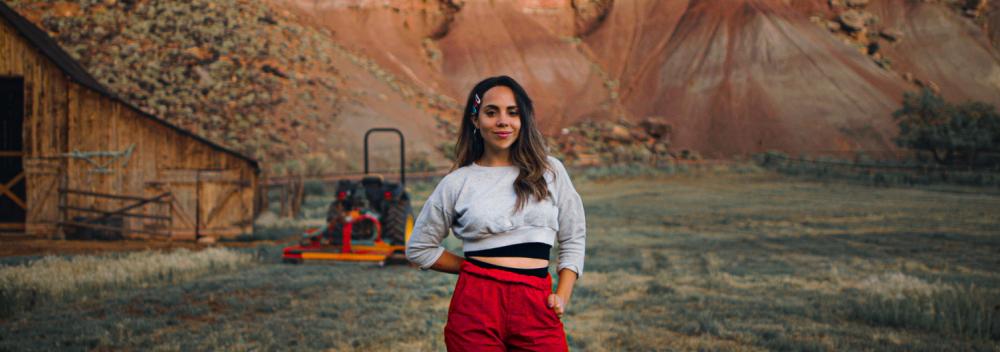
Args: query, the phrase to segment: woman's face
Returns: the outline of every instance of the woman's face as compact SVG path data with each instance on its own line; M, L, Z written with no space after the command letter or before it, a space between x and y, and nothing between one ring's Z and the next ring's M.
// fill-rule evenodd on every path
M518 139L521 123L521 113L518 109L513 91L507 86L495 86L484 93L478 115L473 117L473 123L479 130L485 143L485 147L495 151L506 150Z

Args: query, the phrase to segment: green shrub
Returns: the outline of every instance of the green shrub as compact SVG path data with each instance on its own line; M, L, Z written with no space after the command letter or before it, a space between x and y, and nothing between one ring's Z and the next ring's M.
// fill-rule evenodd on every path
M902 107L892 114L899 124L900 131L896 141L899 146L930 153L939 164L955 165L962 164L973 165L977 164L977 157L984 151L1000 151L1000 116L994 106L983 102L969 102L961 104L952 104L947 102L940 96L925 88L919 94L905 93Z
M407 159L407 172L417 172L432 171L435 169L428 159L428 154L425 152L419 152Z

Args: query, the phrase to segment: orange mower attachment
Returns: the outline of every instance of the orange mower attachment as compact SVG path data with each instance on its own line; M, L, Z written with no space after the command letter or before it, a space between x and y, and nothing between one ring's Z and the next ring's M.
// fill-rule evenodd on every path
M305 234L309 236L308 243L286 247L283 251L283 262L298 264L307 261L333 261L374 262L383 266L388 258L395 253L405 251L405 245L392 245L383 241L381 224L376 216L355 210L348 213L339 236L334 233L328 233L328 227L308 229ZM357 244L352 242L352 233L355 225L362 222L370 222L374 227L375 234L374 240L369 243Z

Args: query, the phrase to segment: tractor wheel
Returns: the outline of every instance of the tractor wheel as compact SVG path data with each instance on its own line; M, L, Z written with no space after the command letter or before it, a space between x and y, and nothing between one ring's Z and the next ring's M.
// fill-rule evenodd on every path
M394 245L405 245L405 239L406 223L408 215L412 212L409 202L395 202L390 205L382 223L383 233L383 241L387 242Z
M342 237L343 225L339 222L330 228L328 224L328 229L325 235L328 241L331 245L338 246L342 244Z

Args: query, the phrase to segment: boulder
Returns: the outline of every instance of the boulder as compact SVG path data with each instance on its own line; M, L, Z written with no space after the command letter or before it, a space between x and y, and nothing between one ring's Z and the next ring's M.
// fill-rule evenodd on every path
M849 7L854 8L858 8L867 6L869 4L869 0L846 0L846 5Z
M940 94L940 87L934 82L930 80L918 79L914 79L914 83L919 86L925 88L929 90L935 94Z
M626 141L631 140L632 137L629 131L626 127L615 124L611 129L609 134L611 139L619 141Z
M829 31L833 32L837 32L841 30L842 26L840 22L836 21L827 21L826 23L826 27Z
M659 117L652 116L644 119L639 124L645 131L649 135L659 140L668 138L672 131L672 126L663 119Z
M644 129L638 126L634 126L629 129L630 137L633 141L638 142L642 142L649 138L649 136Z
M648 137L643 143L644 146L650 149L652 149L657 142L657 140L656 139L652 137Z
M575 25L575 32L576 36L585 36L595 30L604 20L610 12L614 4L614 0L571 0L571 6L574 11Z
M892 42L898 41L902 39L904 35L902 31L894 28L886 28L879 31L880 36Z
M701 160L702 158L700 154L696 151L685 149L681 151L680 155L680 159L685 160L690 160L694 161Z
M985 10L987 6L988 0L966 0L963 8L967 16L975 18L979 16Z
M665 143L656 143L653 147L653 151L654 151L656 155L660 156L669 155L669 148L667 144Z
M643 146L639 145L632 146L629 151L629 154L632 160L636 162L645 163L652 161L653 157L653 153L647 148Z
M880 46L879 44L876 40L875 42L871 42L867 44L866 49L867 47L867 54L871 56L876 59L879 59L881 56L880 51Z
M846 30L853 32L861 31L865 29L873 16L868 12L857 10L849 10L842 13L838 16L838 20Z

